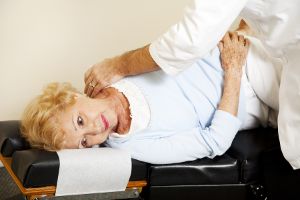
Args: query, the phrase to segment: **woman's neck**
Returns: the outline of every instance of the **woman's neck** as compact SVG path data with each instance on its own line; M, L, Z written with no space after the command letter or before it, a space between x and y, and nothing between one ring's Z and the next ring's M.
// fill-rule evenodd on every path
M118 122L114 131L117 133L121 134L125 134L129 131L131 123L130 111L129 107L130 105L125 95L116 89L112 87L108 87L108 88L103 89L99 95L100 98L107 98L110 102L112 105L112 109L114 109L117 116L117 120Z

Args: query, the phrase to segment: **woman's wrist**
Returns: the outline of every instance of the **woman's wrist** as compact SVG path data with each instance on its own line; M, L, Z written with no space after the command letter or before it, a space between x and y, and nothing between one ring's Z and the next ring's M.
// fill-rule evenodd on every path
M241 78L242 76L242 69L240 68L229 68L225 70L224 71L224 75L225 79L227 77L231 78L229 77L236 78Z
M237 68L229 68L225 70L224 71L224 84L223 93L218 109L225 111L235 116L237 115L239 99L240 87L242 74L242 70Z

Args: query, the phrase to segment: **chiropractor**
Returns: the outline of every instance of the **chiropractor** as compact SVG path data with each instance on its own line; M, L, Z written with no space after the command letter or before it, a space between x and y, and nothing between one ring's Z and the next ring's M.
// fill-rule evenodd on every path
M260 39L270 56L278 58L284 65L281 76L281 83L279 91L279 109L278 125L281 148L285 157L294 169L300 169L300 136L299 132L300 128L300 84L300 28L299 24L300 16L300 0L227 0L226 3L222 0L194 0L192 4L187 7L183 19L173 26L165 33L151 44L115 57L106 59L101 62L94 65L85 73L85 93L89 96L93 97L104 87L126 76L149 72L161 69L171 75L175 75L192 65L195 61L203 56L211 50L218 43L234 21L239 16L243 18L253 31L256 37Z

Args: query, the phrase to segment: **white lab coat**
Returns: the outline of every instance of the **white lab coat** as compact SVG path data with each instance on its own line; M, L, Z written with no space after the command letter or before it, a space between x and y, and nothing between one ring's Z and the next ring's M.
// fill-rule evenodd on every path
M174 75L192 65L195 61L203 56L214 47L230 27L236 18L240 15L248 23L257 36L263 43L269 54L282 60L284 64L279 92L279 110L278 125L281 147L284 155L294 169L300 169L300 63L300 4L300 0L208 0L194 0L192 4L186 8L184 16L182 20L170 28L169 30L150 45L150 54L158 65L167 73Z

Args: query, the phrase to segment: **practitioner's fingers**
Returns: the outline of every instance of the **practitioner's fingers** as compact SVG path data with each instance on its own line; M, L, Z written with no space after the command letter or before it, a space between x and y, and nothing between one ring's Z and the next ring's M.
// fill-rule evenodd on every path
M96 83L93 83L93 77L90 72L89 78L88 76L85 82L85 86L84 91L85 94L91 93L89 90L93 89L93 87L91 87L96 85Z
M85 72L84 76L84 80L85 84L89 83L88 80L92 72L92 67L91 67Z
M98 84L99 83L96 83L92 81L92 83L91 81L88 85L87 91L86 89L86 95L89 97L93 97L91 96L94 92L95 88Z
M92 93L87 96L89 96L93 98L100 92L103 87L99 84L97 82L97 84L93 89Z

